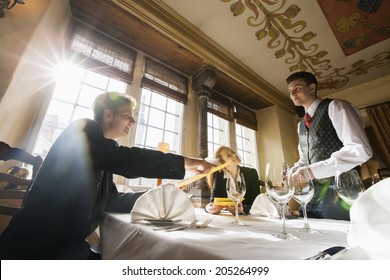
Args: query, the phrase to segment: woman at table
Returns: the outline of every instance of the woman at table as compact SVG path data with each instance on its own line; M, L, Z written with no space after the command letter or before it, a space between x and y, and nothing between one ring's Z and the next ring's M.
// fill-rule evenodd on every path
M237 154L230 148L226 146L221 146L216 151L214 156L220 165L226 162L231 161L231 162L227 167L220 171L215 173L209 183L212 187L211 195L209 204L207 204L205 210L212 214L219 214L224 209L228 211L234 215L235 211L234 206L226 206L214 205L214 198L218 197L227 198L226 186L227 176L230 174L234 178L240 179L239 173L242 173L246 184L246 191L243 202L238 204L238 212L241 214L248 214L253 202L260 193L260 180L256 169L240 166L241 161Z
M133 116L133 110L136 104L134 98L114 92L107 92L97 97L93 106L94 119L80 119L69 125L53 144L40 169L25 200L24 206L12 219L0 238L0 259L88 259L101 257L92 252L85 238L95 231L101 221L105 211L129 213L137 198L144 192L119 193L113 181L113 174L131 178L139 177L183 179L186 169L195 172L207 172L213 165L201 159L195 159L158 151L131 147L119 146L115 139L128 136L131 128L135 123Z

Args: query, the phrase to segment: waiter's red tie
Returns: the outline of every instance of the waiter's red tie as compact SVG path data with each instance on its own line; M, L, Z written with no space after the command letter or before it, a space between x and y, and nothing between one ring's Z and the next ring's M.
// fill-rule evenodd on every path
M310 128L311 124L311 116L307 113L305 113L304 118L305 124L307 128Z

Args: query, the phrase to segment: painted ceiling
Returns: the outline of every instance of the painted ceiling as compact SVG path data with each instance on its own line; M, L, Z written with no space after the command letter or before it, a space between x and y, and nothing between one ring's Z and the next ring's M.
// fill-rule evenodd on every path
M217 78L213 89L238 102L254 110L266 108L275 104L288 111L294 111L293 105L289 97L285 80L292 72L304 70L315 73L319 82L319 97L345 98L361 108L384 102L390 101L390 0L141 0L69 0L72 15L82 21L132 47L191 77L209 65L218 71Z
M165 3L257 73L264 79L286 94L285 78L292 72L303 70L315 73L319 81L319 88L324 96L362 83L386 76L390 74L390 1L372 0L299 0L196 0L164 0Z
M372 1L357 1L347 0L339 1L317 0L341 48L346 56L350 55L370 46L390 38L390 1L384 1L380 0Z

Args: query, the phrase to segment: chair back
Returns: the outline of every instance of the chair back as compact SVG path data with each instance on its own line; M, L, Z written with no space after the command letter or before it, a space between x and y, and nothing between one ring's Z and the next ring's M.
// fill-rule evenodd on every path
M5 183L6 185L1 192L2 194L0 197L1 199L14 198L21 198L23 206L24 198L30 187L42 163L42 158L39 156L34 156L22 149L9 146L7 143L0 141L0 160L5 161L14 160L12 161L17 161L20 165L24 163L24 164L31 165L33 170L31 179L27 179L28 174L28 170L24 168L17 166L13 166L6 171L8 172L0 172L0 183ZM12 215L16 213L21 207L17 207L0 204L0 214L7 215Z
M390 168L384 167L386 168L379 168L377 171L377 172L379 176L380 180L382 180L386 178L390 177Z

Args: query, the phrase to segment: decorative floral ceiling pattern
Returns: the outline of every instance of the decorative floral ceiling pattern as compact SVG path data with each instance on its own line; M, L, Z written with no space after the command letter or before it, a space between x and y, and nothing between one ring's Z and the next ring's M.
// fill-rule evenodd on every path
M241 16L247 8L252 14L247 18L248 26L255 29L254 34L260 43L267 43L267 48L275 50L274 54L277 59L283 59L285 63L289 65L289 71L309 71L315 74L319 81L319 89L339 89L348 83L351 75L359 75L367 73L372 67L382 67L390 64L390 51L374 54L369 61L361 59L352 63L348 69L344 67L333 67L332 62L328 55L328 51L324 49L317 43L312 42L317 35L304 20L295 20L301 10L300 1L290 5L286 5L286 0L239 0L229 4L233 16ZM389 22L390 14L384 14L381 24L387 20L387 25L381 27L370 24L371 14L380 10L388 11L389 1L382 6L381 0L374 1L366 0L340 0L336 1L318 0L327 9L338 9L327 5L331 3L344 3L350 5L356 5L356 12L346 17L335 16L327 21L337 21L333 32L342 31L350 35L349 39L341 39L345 48L359 50L389 37ZM355 35L354 26L359 26L372 29L372 32L365 35ZM232 2L232 0L219 0L226 3ZM358 20L358 13L362 20Z
M348 56L361 50L384 40L390 38L390 1L386 0L340 0L336 1L322 0L317 0L331 28L345 55Z

